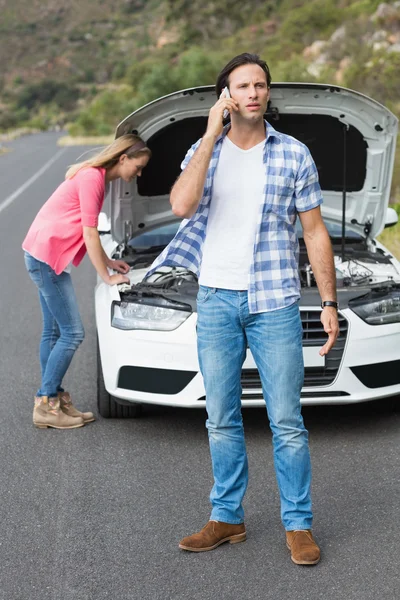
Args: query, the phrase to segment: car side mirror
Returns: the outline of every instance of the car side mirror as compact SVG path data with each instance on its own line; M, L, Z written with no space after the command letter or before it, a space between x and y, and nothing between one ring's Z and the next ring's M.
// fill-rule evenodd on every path
M395 209L388 207L387 209L385 223L385 228L391 227L397 224L398 222L398 215Z
M109 234L111 231L111 224L110 220L104 212L100 212L98 220L98 226L97 228L100 235L105 234Z

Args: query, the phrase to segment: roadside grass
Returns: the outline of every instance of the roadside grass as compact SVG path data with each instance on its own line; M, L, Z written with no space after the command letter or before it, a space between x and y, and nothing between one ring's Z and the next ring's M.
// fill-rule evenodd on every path
M389 206L395 209L399 216L399 222L394 226L384 230L377 238L384 246L389 249L398 260L400 260L400 203Z
M105 146L111 144L114 139L114 135L100 136L73 136L67 135L59 138L57 142L57 146L85 146L83 145Z
M400 259L400 224L398 223L397 225L389 229L383 231L377 238L399 261Z
M41 131L38 129L31 128L27 127L20 127L22 128L15 129L4 133L0 133L0 143L3 141L11 141L16 139L22 136L27 135L38 133Z

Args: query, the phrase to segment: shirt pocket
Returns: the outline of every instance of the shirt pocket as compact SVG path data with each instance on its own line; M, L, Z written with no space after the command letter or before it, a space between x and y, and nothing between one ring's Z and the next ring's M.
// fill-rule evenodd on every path
M281 216L286 216L293 211L295 190L295 176L273 175L267 183L267 188L268 206L271 212Z

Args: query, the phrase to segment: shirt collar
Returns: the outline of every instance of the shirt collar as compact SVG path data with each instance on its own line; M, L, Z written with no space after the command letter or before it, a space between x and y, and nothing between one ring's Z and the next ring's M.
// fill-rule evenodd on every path
M273 128L271 124L264 120L265 127L266 133L266 144L270 139L275 138L276 138L279 144L280 140L280 133ZM231 123L229 121L229 123L225 125L221 134L217 139L216 143L221 143L229 131L231 127Z

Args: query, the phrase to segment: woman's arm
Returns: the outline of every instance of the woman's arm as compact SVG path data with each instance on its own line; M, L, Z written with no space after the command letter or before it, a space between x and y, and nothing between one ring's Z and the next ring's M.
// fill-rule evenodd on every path
M109 275L107 267L115 268L113 264L114 261L110 261L106 255L101 244L99 234L96 227L83 226L83 236L89 257L98 274L106 284L113 285L123 283L129 283L129 278L121 274Z

